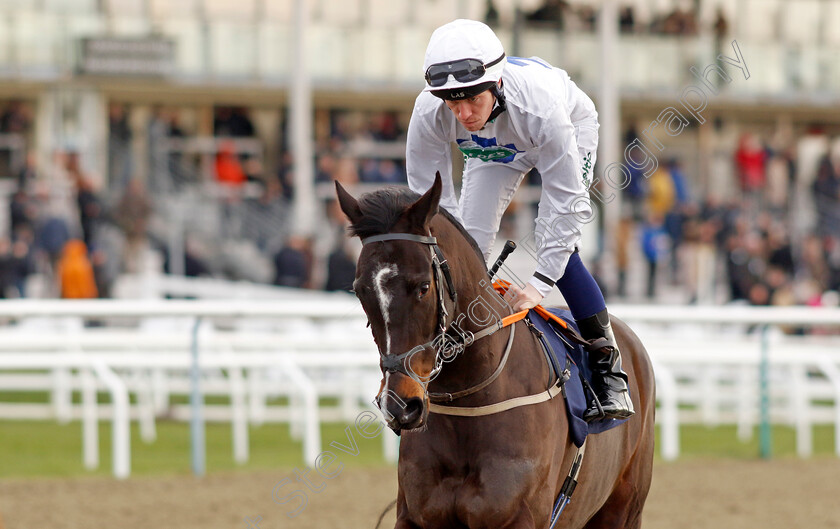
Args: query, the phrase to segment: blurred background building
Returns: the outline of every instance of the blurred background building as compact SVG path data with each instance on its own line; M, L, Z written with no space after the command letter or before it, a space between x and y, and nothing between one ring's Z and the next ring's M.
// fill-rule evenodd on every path
M237 279L298 288L347 290L359 246L343 236L343 219L333 199L333 179L361 190L405 182L405 135L414 99L422 88L423 53L432 29L457 17L483 19L493 26L512 56L539 56L566 70L605 112L598 0L0 0L0 202L0 292L5 296L114 295L120 277L152 269L169 273ZM733 82L721 82L698 119L665 142L655 175L635 174L594 230L586 250L610 298L633 301L837 305L840 276L840 1L816 0L613 0L617 36L610 88L616 95L618 147L622 152L667 108L677 105L685 87L699 83L693 72L715 63L718 53L735 59L735 40L751 75L727 66ZM61 284L64 250L73 239L83 241L87 251L75 256L93 269L96 289L73 289ZM523 186L503 225L503 236L519 240L531 229L538 188ZM292 102L311 101L311 160L294 161ZM604 173L603 155L595 175Z

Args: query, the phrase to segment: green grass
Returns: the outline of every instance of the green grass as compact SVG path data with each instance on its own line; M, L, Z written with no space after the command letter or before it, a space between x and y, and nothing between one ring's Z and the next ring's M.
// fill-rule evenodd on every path
M709 427L698 425L685 425L680 427L680 458L722 458L755 459L760 457L758 428L756 426L752 438L746 442L741 442L737 437L737 429L735 425ZM796 448L795 429L784 426L772 427L771 458L789 458L796 457ZM830 425L818 425L813 428L813 456L832 456L834 452L834 427ZM660 429L657 427L657 448L660 443Z
M86 471L82 464L81 425L78 421L65 425L44 421L0 421L0 478L43 477L61 477L111 474L111 431L109 422L100 424L100 468L95 471ZM284 469L314 464L303 461L301 443L290 440L288 426L271 424L250 428L250 458L247 464L239 465L233 461L230 424L207 423L206 428L207 472ZM132 424L131 456L132 476L190 474L190 431L187 423L162 420L157 422L157 440L150 445L140 440L137 424ZM682 427L680 433L681 459L720 458L759 459L759 441L757 432L749 442L742 443L737 439L735 426L709 427L691 425ZM381 437L366 439L357 434L351 425L360 453L354 456L331 449L347 467L384 465ZM790 427L773 427L772 440L772 457L777 458L795 458L795 432ZM814 457L833 457L834 430L832 426L819 426L814 429ZM344 424L330 424L322 426L322 450L330 449L332 440L348 445ZM381 435L392 435L385 430Z
M82 463L81 423L77 422L63 425L54 422L34 421L0 421L0 478L19 477L100 475L111 475L111 430L109 422L101 424L99 429L100 449L100 469L87 472ZM287 425L269 424L250 428L250 460L242 466L233 461L230 424L207 423L206 430L207 471L287 469L313 464L302 460L302 443L291 440ZM153 475L190 474L191 470L189 425L181 422L157 421L157 441L147 444L140 439L137 425L132 423L131 456L132 475ZM371 440L363 438L351 428L360 453L356 456L337 451L340 462L349 467L383 465L382 445L380 437ZM343 424L327 424L322 427L322 450L327 450L333 440L345 445L350 444Z
M51 421L0 421L0 478L68 477L93 475L111 476L111 430L109 421L102 421L99 428L100 452L100 468L94 471L87 471L82 464L82 434L80 421L64 425ZM303 460L301 443L291 440L287 425L270 424L249 427L250 460L241 466L233 461L230 424L206 423L207 472L229 471L278 470L287 471L295 467L312 466L313 462ZM138 425L132 422L131 469L133 476L189 475L191 471L189 424L159 419L156 423L158 439L149 445L140 439ZM742 443L737 438L735 426L708 427L688 424L680 429L680 460L711 458L759 459L759 437L757 429L750 440ZM367 467L384 465L381 438L366 439L355 433L360 453L354 456L329 448L332 440L347 445L346 424L328 424L322 426L322 450L331 450L339 456L339 461L349 467ZM778 426L772 429L772 458L796 458L795 433L793 428ZM833 457L834 427L826 425L814 427L814 457ZM48 392L30 392L0 391L0 402L49 403ZM229 405L229 398L225 396L206 396L205 403L209 405ZM188 404L188 396L172 395L171 404ZM110 394L101 391L96 397L99 403L110 403ZM320 405L333 406L339 404L335 399L321 399ZM82 402L80 393L74 391L72 398L74 403ZM286 405L286 399L274 399L270 405ZM657 429L657 459L662 433ZM380 435L392 435L387 430Z

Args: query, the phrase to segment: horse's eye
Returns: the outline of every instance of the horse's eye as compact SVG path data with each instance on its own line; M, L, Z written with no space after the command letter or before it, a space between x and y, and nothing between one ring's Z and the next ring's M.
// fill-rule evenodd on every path
M430 283L428 282L424 282L419 286L418 291L418 299L422 299L428 292L430 288Z

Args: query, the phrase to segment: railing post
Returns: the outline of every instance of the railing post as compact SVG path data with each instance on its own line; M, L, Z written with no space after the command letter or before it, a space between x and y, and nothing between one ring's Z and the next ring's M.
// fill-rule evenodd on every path
M205 428L203 420L203 400L201 392L200 383L199 344L199 331L202 319L200 316L196 317L192 333L190 382L191 386L190 402L191 408L190 428L191 436L191 454L192 468L194 475L199 477L204 476L206 470L205 437Z
M840 458L840 371L832 358L824 356L819 360L818 364L823 373L828 379L832 387L834 404L834 451L836 456Z
M761 328L759 375L760 430L759 442L760 456L763 460L772 458L772 438L770 418L769 357L769 325L763 324Z
M137 394L137 399L138 419L140 430L140 437L146 443L152 443L157 439L155 417L154 391L152 385L151 376L148 370L138 370L135 375L135 381L138 387Z
M92 365L95 372L108 388L111 395L113 412L112 419L112 463L114 476L119 479L129 478L131 466L130 441L130 412L129 407L130 403L127 386L114 372L111 368L101 361L95 361Z
M810 407L810 398L808 392L808 375L805 365L797 363L791 370L792 408L793 408L797 455L801 458L805 458L810 457L813 453L813 425L811 420Z
M676 379L671 370L653 360L654 371L657 389L657 398L660 403L660 412L657 416L657 422L660 426L661 436L661 457L667 461L672 461L678 458L680 449L679 442L679 426L678 389Z
M318 457L321 450L321 444L319 410L319 401L316 387L305 373L294 361L288 359L283 361L286 373L297 388L300 396L297 404L290 404L291 419L290 428L295 424L295 407L299 408L299 419L302 423L302 428L304 460L313 464Z
M81 381L83 449L83 461L84 465L87 470L93 470L99 467L98 407L96 382L90 368L84 366L79 371Z
M249 430L246 397L244 378L242 373L243 369L239 364L232 362L228 370L228 374L230 385L232 441L233 453L233 458L236 463L243 464L247 462L249 458Z

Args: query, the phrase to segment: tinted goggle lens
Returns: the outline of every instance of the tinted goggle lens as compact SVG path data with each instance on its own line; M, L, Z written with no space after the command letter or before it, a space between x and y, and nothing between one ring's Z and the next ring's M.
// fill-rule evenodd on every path
M469 82L480 79L484 75L486 70L485 66L480 60L474 59L465 59L461 60L431 65L426 71L425 78L429 86L434 87L439 87L445 85L450 74L459 82Z

